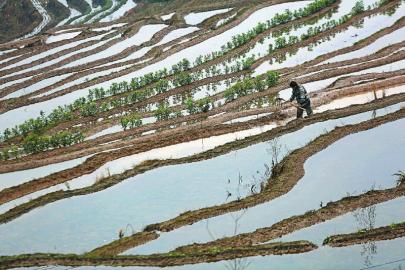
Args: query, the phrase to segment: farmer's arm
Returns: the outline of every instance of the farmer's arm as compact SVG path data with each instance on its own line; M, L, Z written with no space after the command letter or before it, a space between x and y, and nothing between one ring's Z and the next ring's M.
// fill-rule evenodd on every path
M293 89L292 94L289 100L290 102L294 101L294 100L296 97L295 91Z

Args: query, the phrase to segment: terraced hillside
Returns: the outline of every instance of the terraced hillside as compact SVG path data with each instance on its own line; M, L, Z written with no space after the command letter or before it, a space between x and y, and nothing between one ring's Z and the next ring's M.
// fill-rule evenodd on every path
M403 155L405 148L405 0L324 0L302 1L275 0L237 1L194 1L70 0L57 2L32 0L43 20L23 36L0 45L0 269L146 269L165 267L173 269L402 269L404 263L405 179ZM293 79L306 87L315 114L296 120L297 103L289 101ZM52 6L63 5L68 12L50 12Z
M132 0L34 0L24 0L20 1L0 0L0 42L4 42L11 41L17 38L23 39L31 37L48 30L56 26L91 23L98 22L108 22L120 19L129 11L138 5ZM147 2L141 6L149 5Z
M32 31L41 21L41 16L29 0L16 1L4 0L0 0L0 42L5 42L17 38L18 36L26 34Z

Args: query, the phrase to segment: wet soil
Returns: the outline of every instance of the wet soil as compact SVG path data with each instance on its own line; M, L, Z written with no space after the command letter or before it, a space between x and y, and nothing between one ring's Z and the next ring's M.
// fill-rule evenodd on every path
M405 237L405 222L397 224L392 224L388 226L370 229L368 230L362 230L358 232L348 234L334 235L329 237L325 239L323 244L334 247L341 247L372 242L377 241L386 240L390 240L398 238Z
M329 202L326 206L314 211L310 211L302 215L294 216L274 224L270 227L258 229L254 232L237 235L233 237L224 238L204 244L195 244L178 248L176 251L183 252L194 250L199 250L210 249L214 247L229 246L250 245L257 244L273 240L296 231L327 221L360 208L364 208L376 204L388 201L405 195L405 183L399 186L394 188L383 190L373 190L363 194L356 196L347 197L335 202ZM336 238L332 237L331 244L332 246L336 240L337 246L340 239L344 244L346 236L337 236ZM397 230L393 230L392 236L397 234L403 236L405 229L400 225ZM356 236L348 236L347 241L361 241L361 235ZM370 231L369 238L378 237L383 241L384 235L374 236ZM390 237L388 233L387 240ZM387 231L387 229L380 229Z
M311 251L317 248L317 246L307 241L295 241L297 242L279 243L232 248L212 249L204 252L182 253L176 252L143 256L104 256L74 255L52 254L42 254L22 255L6 257L0 257L0 269L8 269L17 267L44 266L49 265L72 266L95 266L99 265L108 266L155 266L162 267L220 261L253 256L278 255L303 253Z
M351 125L336 129L329 133L321 136L306 146L293 152L288 156L275 168L272 176L269 180L267 185L261 193L250 196L240 200L221 205L186 212L173 219L157 224L150 225L146 227L145 232L162 231L168 231L211 217L253 206L269 201L282 195L290 191L304 174L303 164L310 157L328 146L334 142L350 134L370 129L379 125L405 117L405 109L402 109L398 112L374 119L355 125ZM80 190L51 193L22 205L16 207L4 214L0 216L0 222L7 222L35 208L60 199L78 195L82 195L104 189L112 185L111 181L119 182L133 175L161 166L172 164L179 164L180 160L184 162L189 162L191 158L186 158L175 161L171 160L157 161L148 161L123 174L113 176L106 180L94 186ZM130 248L139 243L144 243L156 238L158 236L154 234L150 235L141 233L133 236L124 238L118 242L114 242L104 247L97 249L102 252L115 252ZM298 121L285 127L280 127L276 134L283 133L280 129L284 129L284 132L292 132L287 129L297 129L301 126L309 123L304 121ZM372 197L373 205L378 200L388 200L392 191L384 193L379 197ZM402 185L392 192L393 196L399 196L405 192L404 186ZM275 130L266 133L256 137L256 140L268 139ZM294 221L298 229L305 224ZM207 151L212 155L216 155L217 148L212 151ZM346 207L340 211L350 211L351 207ZM316 122L315 115L314 118L307 118L310 122L311 120ZM229 144L227 149L224 145L223 151L229 151ZM250 234L246 239L254 239ZM248 140L247 144L252 144ZM367 198L366 202L371 202ZM288 224L287 228L292 228ZM359 109L364 106L358 106ZM237 145L242 142L236 142ZM238 243L241 241L238 237ZM334 112L326 112L330 114ZM338 110L342 112L345 110Z
M92 85L98 83L115 78L115 77L124 75L151 64L157 62L178 51L201 42L208 38L215 36L231 28L227 25L217 30L202 34L200 33L198 37L188 42L172 48L160 55L155 55L153 60L146 62L124 70L80 84L46 96L30 99L28 98L39 93L23 96L27 98L11 99L6 101L0 102L0 111L3 112L23 106L46 100L84 88ZM318 13L302 19L293 21L286 24L275 27L258 36L250 42L236 49L231 51L224 56L210 61L190 70L192 72L208 67L240 54L263 37L272 32L288 27L297 23L302 23L308 20L321 16L337 6L335 4L326 8ZM73 80L96 72L129 64L150 58L152 55L145 54L145 56L135 61L135 60L117 64L82 72L71 76L59 82L52 87L55 87L68 83ZM24 86L32 84L30 80L14 86L7 88L7 93L15 91ZM259 9L259 6L257 6L242 16L236 20L234 20L239 22L248 15ZM55 76L75 71L72 69L63 69L52 75ZM46 78L42 76L36 76L33 82L36 82ZM195 32L181 38L184 39L190 36L196 36ZM41 90L43 93L52 89L48 87ZM274 1L270 4L278 4L284 1ZM167 46L167 44L160 46L162 48ZM27 72L24 76L29 76ZM204 36L204 40L200 38ZM77 58L80 56L73 56ZM115 59L109 59L110 61Z

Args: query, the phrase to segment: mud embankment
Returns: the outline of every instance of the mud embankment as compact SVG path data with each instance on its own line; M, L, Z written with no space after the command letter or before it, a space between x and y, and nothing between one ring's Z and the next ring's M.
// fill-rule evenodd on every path
M346 74L346 73L355 72L385 64L394 62L405 56L404 54L389 55L396 49L401 47L401 44L397 44L392 46L389 50L376 54L366 59L352 60L348 63L344 64L362 64L349 69L343 66L336 71L330 69L326 71L317 73L298 80L303 83L306 83ZM243 74L248 74L248 71L243 71L232 74L215 76L204 79L183 87L175 88L165 93L154 96L144 101L114 109L99 115L99 117L102 117L106 119L110 116L124 111L128 111L161 101L173 95L183 93L200 86L204 84L213 83L235 76L239 76ZM87 129L86 134L90 135L103 129L119 124L119 119L109 119L101 122L97 122L97 125L92 125L92 120L78 118L75 121L62 124L57 127L53 128L51 132L55 132L62 129L76 125L81 124ZM290 74L281 78L280 86L275 88L272 92L274 93L284 88L283 85L286 85L290 79L294 78L299 74ZM215 101L223 98L223 93L218 93L210 98ZM373 75L371 74L363 77L371 78L372 76L379 77L389 76L389 74L384 75L376 73ZM98 103L103 101L121 97L125 94L98 101ZM154 115L149 112L147 113L142 113L142 117L148 117ZM179 110L185 109L184 105L180 106L175 106L174 109ZM391 74L395 76L403 74L403 70ZM373 63L366 63L372 60L376 61ZM155 128L151 127L148 131ZM326 65L324 68L328 68ZM117 138L111 139L116 140Z
M398 238L405 237L405 222L397 224L390 224L392 225L366 230L362 230L358 232L348 234L334 235L329 237L324 240L323 245L326 245L334 247L341 247L360 244L378 241L386 240L390 240Z
M323 70L327 68L331 68L338 67L342 65L347 65L352 64L355 59L333 63L329 63L318 65L323 62L336 56L341 55L355 51L365 47L373 43L378 39L395 31L405 26L405 17L396 22L391 26L383 29L356 43L351 46L347 47L328 53L318 56L314 59L310 61L304 63L290 68L284 68L277 71L282 73L286 73L295 72L296 76L301 76L313 72ZM368 57L374 57L374 54L372 54L367 56L359 58L369 62L370 58ZM386 46L390 48L390 45Z
M154 57L152 60L139 64L139 63L122 71L117 72L109 75L97 78L81 84L70 87L58 92L43 97L32 99L19 99L6 102L0 108L3 112L26 105L51 99L64 94L70 93L76 90L84 88L131 73L146 66L160 61L176 52L178 52L188 47L198 44L207 39L220 34L231 28L232 25L259 9L259 7L255 7L255 8L245 13L239 18L231 23L224 26L216 30L210 31L203 35L199 35L191 40L190 42L179 44L164 52L162 52L157 55L149 55L149 53L137 60L132 60L121 63L98 68L92 70L84 71L79 74L74 75L55 84L54 86L43 89L43 92L49 91L53 88L70 82L81 77L86 76L101 71L122 66L122 65L131 64ZM302 23L307 20L308 20L321 15L317 14L308 17L293 21L286 24L275 27L265 33L269 32L277 31L283 28L288 27L296 23ZM203 64L189 71L192 72L206 68L222 61L218 58ZM233 57L235 55L240 54L240 50L247 50L250 43L249 43L226 54L225 58ZM27 86L32 82L24 82L13 87L10 91L14 91L23 86ZM58 72L68 73L75 71L68 69L70 70L59 70ZM270 4L278 4L287 1L274 1ZM330 10L333 7L329 7L320 13L322 14ZM36 76L34 81L37 81L44 78ZM255 40L265 36L261 33L260 37L255 38ZM52 76L62 75L60 74L52 73ZM197 33L193 33L189 36L193 36Z
M213 124L221 118L214 118L203 121L206 117L218 114L224 112L232 111L257 98L264 97L276 93L285 88L285 83L282 79L278 85L263 92L259 92L239 98L234 101L213 109L207 113L201 114L196 114L173 119L166 121L160 121L156 123L147 125L120 133L109 134L93 140L62 149L54 150L25 157L18 161L8 161L4 164L17 163L23 161L27 165L27 161L34 160L38 164L44 162L42 159L52 155L52 162L56 162L54 157L62 153L67 157L69 152L70 158L84 156L93 153L132 145L136 141L137 143L155 139L160 135L164 136L179 131L184 132L188 129L191 132L197 128L197 125L193 125L183 126L169 130L163 131L158 134L144 137L140 137L112 143L107 145L105 143L133 136L147 131L159 129L170 126L177 125L190 121L202 121L201 125L205 127ZM375 67L400 60L405 56L405 52L401 51L379 61L375 61L339 69L335 69L318 73L302 79L302 81L307 82L328 78L362 70L368 68ZM93 145L87 149L82 150L84 145L89 144ZM95 122L97 118L85 120L89 122ZM79 124L86 119L80 119L79 122L75 121L74 123ZM366 91L369 83L362 86ZM104 145L94 146L97 144L102 144Z
M88 253L87 255L96 256L106 256L117 255L135 246L139 246L156 239L159 237L159 234L153 231L151 232L145 231L147 232L140 232L132 235L132 237L125 237L117 240L109 244L96 249Z
M90 38L101 35L106 32L93 32L84 30L81 34L71 39L67 39L59 41L54 42L49 44L46 43L47 35L42 36L40 40L33 44L28 46L20 50L26 51L27 53L24 57L22 56L6 63L3 63L3 67L7 68L8 65L14 64L27 58L47 51L53 49L75 42ZM35 66L60 57L64 55L95 44L100 40L93 40L91 41L84 42L76 46L62 50L55 54L53 54L26 64L16 66L16 67L5 69L0 71L0 76L6 76L19 71L26 69L31 68ZM13 75L7 78L0 78L0 83L6 83L13 80L24 78L28 76L35 75L33 71L32 73L26 73L17 75ZM112 36L115 34L111 32L107 37L111 35Z
M329 65L323 65L321 69L314 66L315 70L308 69L306 73L311 73L311 72L324 69L328 69L323 72L319 72L310 76L298 80L301 82L306 83L318 80L326 79L331 77L343 75L347 73L356 72L365 69L375 67L400 60L404 57L404 52L399 52L393 55L390 55L395 48L400 48L401 44L398 44L391 46L390 50L386 50L368 57L343 62ZM247 102L251 100L250 97L256 98L265 96L272 93L275 93L283 88L282 85L292 78L293 78L301 74L293 73L283 78L280 82L280 87L273 88L271 92L267 91L264 93L258 93L242 98ZM145 105L147 101L119 108L118 108L100 115L100 117L106 117L124 110L127 110L136 107ZM87 119L79 119L71 123L71 125L82 124L92 122ZM222 98L224 94L220 93L212 97L215 100ZM210 82L215 82L215 80L223 80L222 76L218 76L215 78L210 79ZM350 66L343 68L342 64L346 65L353 64L362 64L355 66ZM65 123L59 127L62 129L68 127L68 123ZM213 110L212 114L219 113L220 108L216 110ZM174 89L175 93L180 93L181 89ZM195 84L201 85L197 82L190 85L190 87ZM150 113L146 113L145 117L150 116ZM395 29L400 25L396 25L392 27ZM183 106L175 109L184 109ZM338 67L342 67L338 69L333 69L334 67ZM107 124L106 127L113 125L111 124ZM187 86L183 90L189 89ZM99 127L102 124L98 123ZM170 91L165 94L166 96Z
M259 204L270 201L289 192L304 175L304 164L307 159L336 141L350 134L367 130L375 127L379 125L405 117L405 109L396 113L364 122L360 124L341 127L337 128L331 132L321 136L302 148L295 150L280 163L276 167L264 190L258 194L250 196L240 200L224 204L186 212L173 219L163 222L150 225L145 228L145 232L162 231L166 232L209 218L231 212L252 207ZM251 245L266 242L277 238L287 234L339 216L359 208L363 208L368 206L390 200L405 195L405 183L395 188L379 191L371 191L364 194L345 198L337 202L329 203L324 207L316 211L310 211L304 215L291 217L273 225L268 228L259 229L251 233L242 234L232 237L224 238L211 242L203 244L196 244L180 248L176 250L180 252L225 246ZM141 241L143 235L140 234L132 236L126 237L126 244L133 242L135 248L137 242ZM118 249L119 243L114 242L98 249L113 252Z
M192 250L200 250L211 249L215 247L227 246L252 245L267 242L302 229L327 221L358 209L367 207L376 204L392 200L405 195L405 183L399 186L394 188L383 190L373 190L363 194L356 196L347 197L335 202L330 202L324 207L314 211L310 211L302 215L292 217L276 223L270 227L257 229L255 232L241 234L233 237L224 238L214 241L202 244L197 244L181 247L175 250L181 252L189 252ZM342 246L344 246L345 236L338 236L330 239L332 246L336 240L336 245L339 246L338 241L342 241ZM398 230L393 231L391 235L387 235L387 239L392 236L399 235L403 236L405 230L402 225ZM361 236L348 236L348 246L352 238L353 241L361 241ZM370 231L370 239L374 237L383 240L384 236L377 236L377 232L373 237ZM387 229L380 229L387 231Z
M26 267L54 265L65 266L149 266L163 267L201 263L208 262L213 262L255 256L294 254L308 252L318 248L313 243L306 241L295 241L297 242L279 243L232 248L214 249L204 252L182 253L176 252L143 256L139 255L131 256L102 256L50 254L34 254L30 255L6 256L0 257L0 269L7 269L19 267Z
M189 133L184 134L183 137L176 133L166 138L158 135L159 140L154 140L147 144L137 144L137 148L126 148L106 153L101 153L88 159L83 163L73 168L58 172L39 179L0 191L0 204L5 203L28 194L68 181L85 174L91 173L107 162L129 155L143 152L154 148L161 147L187 141L243 130L271 123L280 119L280 115L276 114L272 117L262 118L245 122L226 125L221 124L209 126L202 126L201 129L196 129L193 134ZM211 158L240 147L247 146L259 139L263 140L275 137L298 129L306 125L331 119L334 119L363 112L388 106L396 103L405 100L405 94L399 94L362 105L351 106L343 109L316 114L309 118L302 120L296 120L289 123L285 126L281 126L257 136L241 141L226 144L213 150L189 157L177 160L153 161L148 165L137 166L133 172L127 172L122 175L104 179L105 183L100 187L96 187L100 183L85 190L77 191L67 194L62 192L58 194L58 198L66 196L74 196L96 191L118 183L124 179L139 173L139 167L145 167L149 169L172 164L176 164ZM9 170L15 171L15 165L9 164ZM27 166L30 164L25 162L21 165ZM243 112L233 117L240 117ZM45 201L50 202L49 198ZM249 142L247 145L243 142Z
M270 60L274 58L276 59L282 56L291 51L295 51L300 48L305 47L311 44L315 44L321 40L325 39L336 34L340 32L345 31L350 27L363 20L368 17L384 12L391 9L401 3L401 0L393 0L388 3L380 7L373 9L365 11L355 16L351 17L348 21L333 28L327 31L322 32L318 34L296 44L279 50L260 58L252 65L252 69L256 68L265 62ZM344 52L342 50L340 53Z
M273 175L265 188L261 193L247 197L241 200L225 204L187 212L171 220L157 224L150 225L144 230L149 231L159 230L160 231L169 231L182 226L194 223L200 220L249 207L271 200L289 192L304 174L303 163L311 156L325 148L334 142L350 134L370 129L379 125L405 117L405 109L402 109L395 113L364 122L360 124L338 128L327 134L321 136L306 146L293 152L282 161L275 169ZM2 222L10 221L18 216L35 208L59 199L69 197L84 191L76 190L78 191L58 192L49 194L25 204L19 206L0 216ZM149 238L145 239L143 234L139 234L132 237L122 239L123 246L127 248L138 243L143 243L151 240ZM165 161L149 161L134 168L139 172L148 170L152 167L160 166L163 163L171 164L169 159ZM104 247L97 249L103 252L123 251L120 242L116 242ZM405 192L404 185L400 185L392 194L396 196ZM390 194L384 193L382 197L386 200L390 199ZM298 124L305 121L297 121ZM154 239L157 236L152 234ZM124 175L124 179L129 175ZM297 221L293 223L299 225ZM250 236L246 239L252 239ZM229 148L224 150L229 151ZM89 188L94 190L94 187ZM296 127L289 127L294 129Z

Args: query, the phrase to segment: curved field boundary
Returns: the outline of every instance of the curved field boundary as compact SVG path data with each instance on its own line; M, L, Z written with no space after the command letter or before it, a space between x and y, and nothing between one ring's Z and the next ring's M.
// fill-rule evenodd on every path
M179 142L183 142L201 138L205 136L223 135L233 129L222 127L218 129L218 124L222 124L227 117L226 115L205 120L191 125L181 126L174 129L165 130L155 134L142 137L129 137L145 131L150 127L147 126L122 132L119 134L112 134L74 145L70 148L58 149L27 156L18 160L9 160L4 162L0 169L1 173L37 167L72 159L103 151L123 148L119 151L109 152L108 158L105 162L109 161L116 156L120 157L164 146L171 142L166 139L172 140L172 144ZM185 121L194 121L205 118L210 115L216 115L213 113L192 115L178 119L174 119L153 124L153 128L161 128L167 125L175 125L183 123ZM126 137L128 139L108 144L101 144L106 138L110 139L117 135L116 139L121 139ZM226 110L231 104L233 108L238 108L241 104L233 102L224 106ZM359 87L358 92L371 86L367 84ZM400 83L405 77L393 79L394 83ZM83 147L91 142L87 149ZM221 111L216 112L219 113L225 111L223 107ZM93 157L92 160L99 159L99 157ZM253 95L259 94L261 97L262 91ZM122 147L131 147L125 149ZM247 125L248 123L240 125Z
M181 252L189 252L194 249L203 250L210 249L216 247L227 246L252 245L267 242L291 233L332 219L353 211L360 208L364 208L372 205L392 200L399 197L405 196L405 184L402 184L397 187L384 190L373 190L363 194L344 198L338 201L329 203L324 207L314 211L310 211L302 215L294 216L283 220L269 227L257 229L253 232L241 234L233 237L229 237L202 244L196 244L178 248L176 251ZM398 237L404 236L404 229L402 225L398 230ZM369 238L372 238L372 231ZM390 239L389 234L386 239ZM383 240L383 236L378 240ZM395 233L392 234L393 238Z
M231 28L230 26L236 22L240 23L242 18L244 18L260 8L258 6L243 14L240 18L225 26L213 31L209 32L204 35L199 35L190 42L179 44L164 52L160 53L151 60L141 64L137 64L134 66L119 72L91 80L87 82L67 88L56 93L36 99L30 99L29 104L46 100L65 94L70 93L76 90L92 86L93 85L129 74L146 66L153 64L162 60L176 52L180 51L187 47L192 46L214 36L222 33ZM78 75L77 76L81 77L100 71L121 66L123 64L134 64L142 58L137 60L132 60L125 62L95 69L91 71L85 71ZM283 28L293 23L299 23L314 17L319 16L319 13L308 17L287 23L273 28L272 31ZM189 71L192 72L203 69L218 63L210 61ZM274 1L270 4L279 4L287 1ZM152 56L147 54L143 57L145 61ZM70 70L63 70L63 73L74 72ZM69 82L66 80L73 80L69 78L62 81L64 83ZM6 109L9 110L16 107L11 107ZM56 77L56 73L51 75ZM27 82L23 82L24 86ZM58 71L62 73L62 70ZM213 61L218 61L214 59Z
M261 193L247 197L241 200L193 211L186 212L171 220L147 226L144 231L146 232L159 231L168 232L183 226L189 225L201 220L251 207L266 202L270 201L289 192L304 175L304 164L309 158L345 136L355 133L371 129L380 125L400 119L405 118L405 108L397 112L358 124L339 127L329 133L322 135L304 147L294 151L280 162L274 169L266 187ZM345 198L335 203L330 203L325 207L301 216L295 216L277 223L268 228L259 229L254 232L242 234L232 237L223 238L218 240L203 244L196 244L176 249L179 252L224 246L251 245L272 240L292 232L338 216L348 212L374 204L390 200L405 195L405 183L395 188L382 191L371 191L362 195ZM122 252L120 240L118 240L109 244L94 250L95 253L113 254L117 251ZM131 248L137 244L143 236L142 234L137 234L125 238L125 247L131 246L128 244L133 240L134 244Z
M352 69L344 69L347 67L343 67L336 71L330 70L310 75L298 80L301 82L305 83L323 79L344 74L348 72L358 71L364 69L375 67L381 63L389 63L386 61L395 61L404 56L400 55L385 57L405 44L405 42L398 44L392 45L382 52L374 54L370 57L350 60L350 63L344 63L347 64L361 64ZM132 110L135 108L140 108L152 103L162 101L168 97L188 91L200 86L221 81L229 78L239 76L243 74L248 74L247 70L231 74L209 77L185 86L174 88L164 93L153 96L144 101L137 102L133 104L120 107L113 109L101 114L100 117L106 118L111 115L127 110ZM106 128L119 123L119 119L110 119L97 123L92 132L97 132L101 129ZM91 122L78 119L73 122L70 126L81 124L86 125L86 129L91 127ZM103 102L128 95L128 93L110 97L96 101L97 105ZM290 79L295 77L296 74L290 74L280 79L280 84L287 83ZM211 96L211 100L215 101L223 98L223 92ZM66 128L69 125L63 124L58 127L53 128L51 132ZM185 106L175 106L174 109L178 110L185 109ZM378 60L371 66L366 62L371 60ZM144 114L144 117L148 117L153 114L149 112ZM90 131L85 134L92 134ZM380 58L386 58L384 59L378 59ZM85 124L90 124L90 126Z
M362 230L358 232L347 234L343 234L330 236L324 240L323 245L327 245L333 247L341 247L360 244L384 240L390 240L398 238L405 237L405 222L393 224L386 226L372 229L368 230Z
M25 55L13 59L7 62L0 64L0 68L6 68L10 65L20 62L29 57L34 56L47 51L53 49L66 45L70 43L97 36L106 33L104 32L97 32L87 31L83 29L82 33L71 39L67 39L50 43L51 44L46 43L48 36L42 36L40 42L35 43L30 46L28 45L21 50ZM0 76L4 76L20 71L24 69L33 67L37 64L45 63L46 61L55 59L65 54L96 44L98 40L92 41L85 42L73 47L69 48L59 51L57 54L49 55L36 61L15 67L1 70L0 72ZM12 79L18 79L31 75L27 74L22 74L20 75L12 75L7 78L0 78L0 82L3 83L9 82ZM105 37L109 37L113 34L110 34ZM36 75L33 72L32 75ZM20 50L19 48L17 52Z
M324 79L345 74L394 62L403 59L405 52L401 51L386 57L380 58L375 61L361 62L357 65L328 70L307 76L300 79L300 82L305 83ZM212 110L208 112L208 115L213 115L227 111L231 111L257 98L264 97L276 93L285 88L284 85L291 79L289 75L281 79L278 86L269 89L265 91L252 94L248 96L242 97L234 101ZM122 138L126 135L134 134L162 127L193 120L202 119L206 118L206 114L196 114L194 115L178 118L165 122L165 121L153 124L154 125L145 125L139 128L123 133L117 134L113 134L100 138L96 141L91 142L104 143ZM88 124L98 120L93 117L77 117L75 120L63 123L51 129L54 132L76 125L83 124L87 130L89 128ZM130 110L141 105L146 105L150 102L144 101L121 107L109 111L105 113L100 113L97 117L102 117L106 119L113 114L119 113L125 110ZM206 83L226 78L233 75L220 76L212 77L192 84L194 87L198 82ZM177 93L188 90L190 86L184 86L184 87L172 89ZM167 93L151 97L152 100L167 97ZM223 93L220 93L211 97L215 100L223 97ZM148 117L154 115L150 112L141 115L144 117ZM80 145L75 145L77 146L70 147L71 151L76 148L80 147ZM184 109L184 105L180 107L177 105L176 109ZM103 123L98 122L97 126L101 128ZM234 75L240 75L245 72L238 72ZM107 122L114 123L113 121L109 120ZM380 56L378 53L376 56Z
M268 33L274 31L278 31L278 29L280 29L292 24L293 23L301 23L307 20L317 17L321 16L321 14L325 14L332 9L335 5L332 6L327 8L323 9L320 14L314 14L310 16L297 20L292 21L286 24L280 25L276 27L270 29L265 33ZM201 39L201 37L205 36L205 39L201 40L198 42L193 41L185 44L181 44L180 49L180 50L176 50L176 52L181 50L185 48L183 45L186 45L186 47L194 45L205 40L206 39L224 32L222 28L221 27L221 31L214 31L208 32L208 36L207 38L207 33L204 35L199 34L197 38L197 39ZM113 68L117 67L122 64L121 62L120 64L116 64L101 68L100 70L102 70L109 68ZM165 52L165 57L160 59L159 61L165 58L173 53L172 47L170 50ZM136 60L131 60L123 63L124 65L125 64L133 64L140 60L134 61ZM232 50L230 56L234 55L233 54L232 51L235 51L235 55L240 54L237 47L235 50ZM214 60L207 62L208 63L212 62L209 66L216 64L220 60L216 60L213 62ZM206 68L207 65L205 62L201 67L200 69L205 68ZM256 37L254 41L259 40L262 35L263 37L263 34L259 35L261 36ZM62 74L68 72L72 72L74 71L65 70L64 69ZM247 49L249 47L247 47L250 43L241 46ZM150 55L146 55L143 58L147 59L150 58ZM56 74L54 74L51 76L60 75L59 73L63 71L61 70ZM65 83L69 81L67 80L72 80L69 78L62 81ZM258 7L255 7L253 11L247 13L254 13L252 12L258 9ZM99 70L97 69L98 70L94 70L90 73L92 73ZM195 33L192 33L191 36L195 36ZM80 76L84 75L88 74L87 73L85 74L80 74ZM87 86L82 86L85 87L91 86L89 85ZM141 68L145 65L143 65L139 68ZM27 82L24 82L25 86ZM34 102L31 99L30 102ZM126 74L122 74L119 76L124 75ZM39 77L35 79L38 80ZM87 81L86 85L89 83ZM277 3L272 3L275 4L279 4ZM134 70L130 71L133 72Z
M39 59L35 61L0 71L0 76L5 76L9 74L12 75L6 78L1 78L1 82L6 82L40 74L41 73L52 70L61 66L69 63L80 58L75 57L75 55L69 57L49 66L30 71L29 68L35 68L35 66L56 59L72 52L74 52L99 43L103 40L111 38L119 34L124 31L128 31L127 35L115 39L111 39L109 42L94 49L90 50L93 54L102 51L115 44L126 39L136 33L144 24L151 23L156 23L156 20L149 20L147 21L141 21L130 26L125 26L119 31L102 31L96 32L83 30L81 34L79 34L80 40L91 37L99 36L103 34L109 33L109 34L100 39L90 41L83 43L71 48L66 49ZM46 52L49 48L44 47L39 50L39 53ZM86 51L76 55L86 56L91 54ZM67 43L68 44L75 41L77 37L73 39L69 39ZM26 70L25 72L18 74L12 74L14 73ZM65 73L70 73L70 71L66 71ZM37 77L41 78L41 74ZM40 79L33 81L34 83ZM13 89L13 86L8 88ZM71 72L75 72L73 69ZM24 86L28 86L25 83Z
M355 16L351 17L348 21L333 28L327 31L322 32L303 41L302 41L295 45L287 47L273 53L267 55L259 59L253 64L251 68L254 69L263 63L279 56L281 56L288 52L298 48L308 46L306 45L314 44L320 40L321 40L339 32L347 30L351 26L357 22L361 22L364 18L380 13L382 13L398 5L401 1L393 0L378 8L367 10ZM343 48L343 49L335 51L337 52L342 51L347 48Z
M95 185L85 188L77 190L53 192L21 205L14 208L4 214L0 215L0 222L2 223L10 221L36 208L61 199L74 196L85 195L105 189L122 181L132 176L161 166L185 163L195 161L202 160L229 152L235 149L242 148L262 140L267 140L273 137L299 129L308 124L326 120L334 117L338 118L356 113L366 111L365 108L369 110L382 105L381 102L387 102L387 100L381 100L374 104L370 104L332 111L300 121L295 121L291 122L286 126L280 127L260 135L241 141L234 142L201 154L177 160L154 160L145 162L120 175L114 175L101 181ZM268 201L288 192L296 183L300 179L295 177L285 180L281 178L274 179L271 186L267 188L261 194L248 197L239 201L217 206L210 207L194 211L187 212L171 220L157 224L148 226L148 230L153 230L168 231L207 218L259 204ZM64 175L68 177L73 174L74 170L65 170L64 172L53 174L54 182ZM405 108L397 113L371 121L373 123L379 120L384 121L405 113ZM33 181L25 185L39 184L39 181ZM314 153L322 149L313 149ZM332 137L337 141L340 137ZM344 137L344 132L339 134ZM354 129L352 126L346 129ZM48 182L52 180L48 176ZM303 152L307 155L312 153ZM83 168L83 164L79 166Z
M302 253L311 251L317 248L316 244L306 241L296 241L294 242L278 243L232 248L214 249L203 252L184 253L176 252L143 256L139 255L129 256L100 256L78 255L50 254L38 254L11 256L6 256L0 257L0 269L7 269L19 267L44 266L50 265L69 266L125 266L155 266L162 267L220 261L246 257L255 256L294 254Z
M37 26L35 28L32 32L26 35L19 39L23 39L28 38L37 34L41 32L51 20L51 18L47 12L45 8L42 7L41 3L37 0L31 0L31 1L33 5L41 15L43 19L41 23Z
M34 62L18 67L14 67L12 73L22 70L25 72L7 77L2 80L16 80L24 77L37 75L36 77L23 84L19 84L18 87L29 86L31 84L42 80L48 78L67 73L76 73L90 68L97 67L100 65L107 64L113 61L118 60L127 56L139 49L150 45L161 40L165 34L180 27L176 25L169 26L155 34L151 40L147 41L140 45L130 46L118 54L114 55L107 60L102 58L98 60L88 63L76 66L64 68L62 67L65 65L87 56L107 50L110 47L135 35L142 26L161 23L154 19L138 22L130 26L124 26L121 30L114 32L110 30L111 33L107 36L95 42L94 45L114 35L123 34L119 37L111 40L107 43L99 46L89 51L82 52L71 56L51 65L35 70L29 70L29 68L33 68L38 64L45 63L51 60L64 56L66 54L60 51L56 54L42 58ZM103 67L104 71L110 68ZM18 86L10 87L12 90Z

